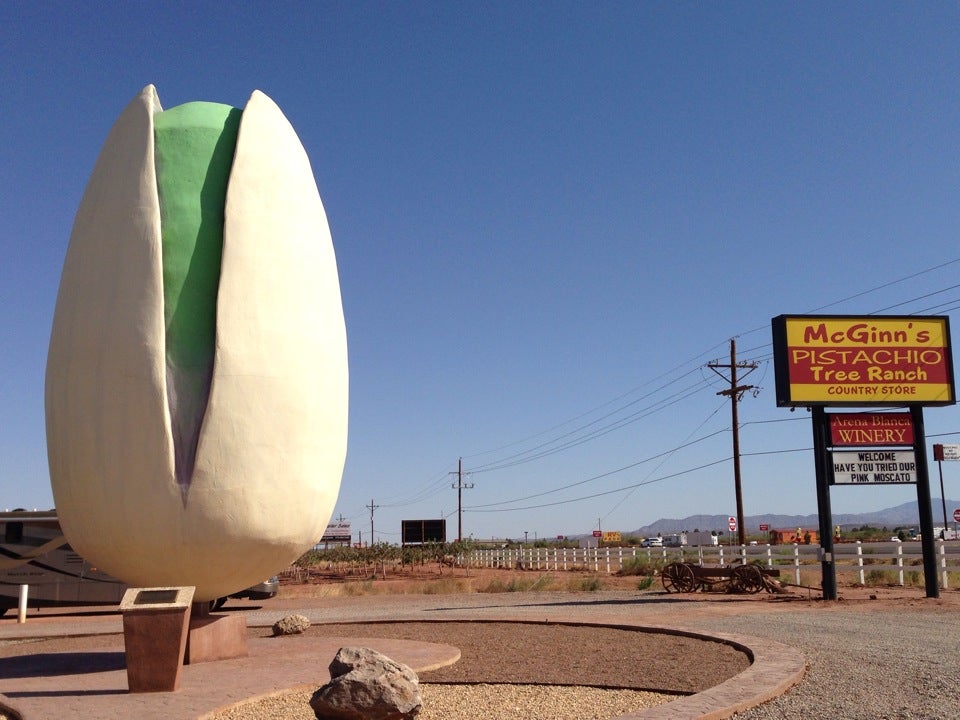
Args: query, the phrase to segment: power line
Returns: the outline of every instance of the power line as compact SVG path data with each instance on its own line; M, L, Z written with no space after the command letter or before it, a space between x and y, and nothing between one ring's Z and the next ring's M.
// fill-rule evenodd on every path
M556 488L514 499L467 507L470 511L482 508L490 508L510 504L548 495L599 480L620 473L651 461L670 456L680 450L694 445L726 432L726 429L721 429L669 450L635 462L625 466Z
M567 435L561 436L551 441L510 457L502 459L499 464L487 464L472 472L488 472L508 468L542 458L585 443L603 436L667 408L698 393L703 389L705 382L700 381L635 412L620 419L596 429L581 437L572 439L561 445L532 455L527 454L561 440ZM566 435L584 430L589 426L584 426Z
M465 457L469 459L489 454L515 446L549 433L586 417L660 380L669 376L690 364L706 356L720 345L713 347L635 387L593 408L557 424L547 429L516 441L510 442L495 448L474 453ZM679 377L656 389L662 389L694 371L695 368L685 372ZM635 401L630 402L614 411L614 413L636 403L641 398L654 394L651 392ZM492 461L488 464L500 461Z
M664 454L660 462L655 467L651 469L647 476L649 477L660 470L679 450L687 447L686 443L682 445ZM709 421L713 417L717 414L723 405L719 406L711 413L692 431L687 436L684 441L685 443ZM632 494L634 490L630 490L625 496L615 503L613 507L603 516L603 520L613 514ZM722 430L712 435L719 434Z
M587 500L629 490L646 485L652 484L708 468L728 461L731 458L727 457L718 460L712 461L690 469L643 481L620 488L555 502L514 508L503 508L498 510L467 508L476 512L509 512L521 510L538 509Z

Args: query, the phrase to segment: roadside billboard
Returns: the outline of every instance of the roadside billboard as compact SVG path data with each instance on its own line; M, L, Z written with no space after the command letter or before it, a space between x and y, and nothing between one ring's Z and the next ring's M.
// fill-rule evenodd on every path
M349 521L335 521L328 524L319 542L326 546L335 545L350 546L352 537L351 525Z
M401 520L401 536L403 545L434 543L446 543L446 519L425 519L423 520Z
M956 403L948 318L944 316L828 316L782 315L772 319L777 403L780 407L902 405L930 406L947 405Z
M614 546L622 544L622 536L620 531L604 531L602 535L602 541L604 545L609 545Z

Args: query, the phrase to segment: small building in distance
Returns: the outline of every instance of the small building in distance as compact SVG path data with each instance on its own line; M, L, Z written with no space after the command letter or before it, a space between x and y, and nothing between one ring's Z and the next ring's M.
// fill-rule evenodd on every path
M792 528L790 529L773 529L769 531L771 545L789 544L818 544L818 536L816 530L800 528Z

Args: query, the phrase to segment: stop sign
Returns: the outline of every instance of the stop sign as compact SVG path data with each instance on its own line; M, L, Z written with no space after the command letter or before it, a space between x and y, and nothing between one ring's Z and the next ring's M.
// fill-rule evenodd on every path
M960 508L958 508L954 510L953 517L956 522L960 522Z
M737 529L737 519L734 517L728 517L728 526L731 533Z

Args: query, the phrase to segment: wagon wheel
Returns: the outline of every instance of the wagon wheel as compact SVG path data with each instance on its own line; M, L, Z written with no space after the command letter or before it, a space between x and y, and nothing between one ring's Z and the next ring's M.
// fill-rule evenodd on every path
M686 563L675 562L665 566L661 574L662 584L667 592L692 592L696 590L697 586L697 582L692 568Z
M745 564L732 567L732 571L730 587L731 591L735 592L755 594L765 587L763 575L759 567L753 564Z

